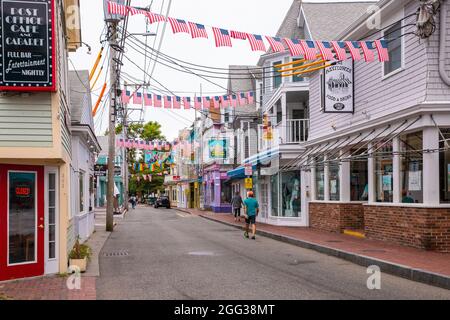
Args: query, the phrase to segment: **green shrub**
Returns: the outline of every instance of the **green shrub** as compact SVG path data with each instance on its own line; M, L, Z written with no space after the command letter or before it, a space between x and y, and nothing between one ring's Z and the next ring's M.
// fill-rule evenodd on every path
M84 244L80 244L79 238L78 238L75 243L73 248L70 253L69 256L70 259L82 259L87 258L88 260L90 259L92 255L92 251L91 249L88 245Z

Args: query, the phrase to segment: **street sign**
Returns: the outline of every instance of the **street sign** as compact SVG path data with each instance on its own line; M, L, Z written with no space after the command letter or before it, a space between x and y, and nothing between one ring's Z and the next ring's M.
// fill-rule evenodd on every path
M249 190L253 189L253 179L251 178L246 178L245 181L245 187L248 191Z
M252 175L253 177L253 168L252 164L245 164L245 176L251 177Z
M1 65L0 70L0 91L55 91L56 73L56 56L54 10L54 0L41 1L43 0L12 1L2 0L0 4L0 23L2 31L0 42Z

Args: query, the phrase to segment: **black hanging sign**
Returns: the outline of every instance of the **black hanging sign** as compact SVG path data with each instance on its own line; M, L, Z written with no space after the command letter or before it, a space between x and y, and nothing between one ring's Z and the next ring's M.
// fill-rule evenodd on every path
M1 56L0 65L0 91L56 91L55 76L55 64L56 60L55 47L54 0L1 0L0 11L1 18L0 33Z

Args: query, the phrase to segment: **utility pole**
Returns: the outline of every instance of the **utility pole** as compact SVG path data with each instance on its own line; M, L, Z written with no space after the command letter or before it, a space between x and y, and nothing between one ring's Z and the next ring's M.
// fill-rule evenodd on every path
M116 114L117 91L117 70L116 59L117 53L114 48L118 48L118 35L117 31L118 21L109 21L109 44L111 49L109 58L110 70L110 83L111 85L109 111L109 137L108 141L109 143L108 162L107 197L106 227L106 231L112 232L114 228L114 206L115 172L116 140L115 130L116 126L116 120L117 112Z
M128 150L127 148L123 148L123 165L124 187L124 202L125 210L129 211L129 187L128 166ZM128 137L128 104L124 104L123 117L123 125L122 130L123 140L125 141ZM128 90L126 84L124 90Z

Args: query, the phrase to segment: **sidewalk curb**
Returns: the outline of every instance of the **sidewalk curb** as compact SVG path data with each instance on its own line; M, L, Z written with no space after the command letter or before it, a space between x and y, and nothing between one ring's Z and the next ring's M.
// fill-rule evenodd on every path
M385 273L401 277L405 279L450 290L450 277L440 274L429 272L425 270L417 269L408 266L397 264L391 262L349 252L321 245L302 240L265 231L258 230L258 234L272 239L307 249L313 250L327 255L336 257L364 267L368 267L374 265L378 266ZM243 230L243 227L227 222L214 219L203 215L199 215L204 219Z

